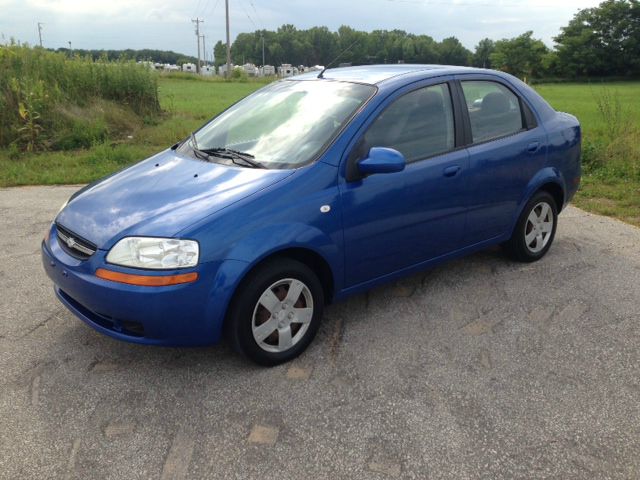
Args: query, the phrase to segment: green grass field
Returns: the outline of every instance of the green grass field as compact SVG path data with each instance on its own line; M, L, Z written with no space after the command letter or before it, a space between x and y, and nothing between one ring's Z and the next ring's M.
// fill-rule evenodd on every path
M224 82L160 77L159 82L159 95L161 106L166 113L156 119L136 127L123 138L95 145L91 149L37 153L11 158L8 151L0 151L0 186L41 184L86 183L140 160L175 143L224 108L263 85L257 82L231 83ZM556 109L576 115L582 123L584 135L584 160L585 166L582 187L575 200L579 207L602 214L616 217L640 226L640 101L640 81L628 83L539 85L535 87Z
M537 85L533 87L557 110L571 113L577 116L582 124L584 133L588 136L595 134L601 135L607 131L602 115L598 110L596 99L607 91L613 94L617 94L623 108L628 110L629 120L634 122L637 128L640 121L640 82L608 82L610 83L576 84L568 83L558 84Z
M573 114L580 120L583 130L583 176L581 188L574 199L574 204L583 209L604 215L617 218L640 227L640 82L621 82L615 83L572 84L538 85L536 89L555 109Z

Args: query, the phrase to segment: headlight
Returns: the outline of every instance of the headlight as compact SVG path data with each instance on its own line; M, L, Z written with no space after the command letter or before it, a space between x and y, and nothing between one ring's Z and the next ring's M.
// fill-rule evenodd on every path
M106 259L110 263L123 266L152 269L175 269L192 267L197 265L199 257L199 246L196 241L167 238L133 237L127 237L116 243L109 252Z

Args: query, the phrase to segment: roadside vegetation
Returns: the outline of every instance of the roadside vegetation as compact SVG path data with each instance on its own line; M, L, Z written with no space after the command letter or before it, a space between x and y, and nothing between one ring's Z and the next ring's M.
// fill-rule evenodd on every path
M216 113L264 84L240 76L233 82L197 77L191 74L160 74L131 61L94 60L88 56L82 57L14 44L0 47L0 187L13 185L79 183L89 182L140 160L175 143Z
M150 71L132 62L96 62L88 58L70 58L63 54L51 52L43 49L13 44L0 47L0 148L8 149L9 155L14 157L21 152L54 151L89 147L96 143L117 137L154 119L161 112L157 94L157 79Z
M167 148L179 140L183 139L215 114L263 85L259 82L228 82L212 80L193 80L194 76L184 78L154 74L158 85L159 113L142 117L129 112L126 117L132 120L127 124L120 122L118 131L110 131L107 136L94 139L91 143L70 149L48 149L36 151L24 151L15 147L0 148L0 187L23 185L48 184L75 184L86 183L123 168ZM115 108L113 104L104 102L107 108Z

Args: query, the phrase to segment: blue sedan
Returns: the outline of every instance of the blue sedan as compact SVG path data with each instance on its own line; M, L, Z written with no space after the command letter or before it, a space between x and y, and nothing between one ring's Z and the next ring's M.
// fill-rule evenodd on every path
M183 141L150 158L79 190L61 209L42 243L43 264L61 302L75 315L100 332L122 340L155 345L199 345L216 343L224 333L235 348L259 364L274 365L294 358L307 347L318 330L325 304L498 243L516 260L529 262L541 259L553 244L559 211L571 200L580 182L581 129L575 117L555 111L531 88L512 76L494 71L459 67L416 65L382 65L331 69L320 75L311 73L272 83L228 108Z

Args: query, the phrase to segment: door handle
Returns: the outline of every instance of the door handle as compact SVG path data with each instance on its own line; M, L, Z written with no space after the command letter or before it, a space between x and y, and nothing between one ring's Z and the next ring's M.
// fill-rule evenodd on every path
M531 153L535 153L538 149L540 145L541 144L537 141L530 143L527 147L527 152Z
M457 165L453 165L445 168L444 167L443 174L446 177L452 177L456 175L461 169L461 167Z

